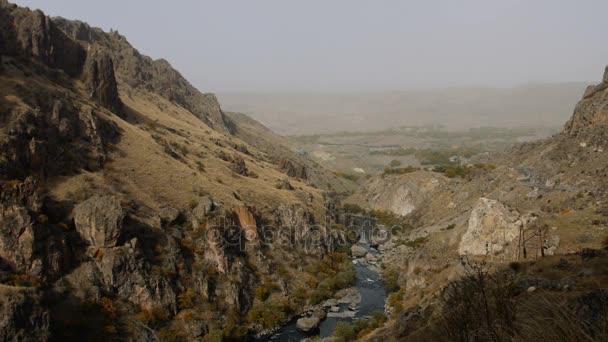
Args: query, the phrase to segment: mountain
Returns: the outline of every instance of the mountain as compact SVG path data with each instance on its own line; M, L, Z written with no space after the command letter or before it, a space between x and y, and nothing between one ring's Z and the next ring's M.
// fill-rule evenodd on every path
M349 131L365 132L382 130L405 126L443 125L450 129L462 129L489 126L519 127L526 126L553 126L568 119L571 114L571 108L576 104L588 83L573 82L550 84L532 84L508 88L454 88L376 93L346 94L243 94L234 93L218 94L227 110L247 113L280 134L299 135L322 134Z
M601 84L588 87L562 131L548 139L515 145L506 152L489 159L489 164L452 164L429 170L410 170L401 174L385 174L372 177L348 201L365 209L401 217L401 227L378 248L384 252L382 262L395 290L389 297L387 310L394 320L369 336L365 340L452 340L474 335L480 339L535 340L556 340L588 334L590 340L602 340L606 335L604 323L608 311L592 303L605 303L606 272L602 270L608 261L608 194L607 169L608 161L607 110L608 82L605 73ZM558 312L568 316L565 322Z
M225 113L214 95L200 92L166 61L141 55L119 32L105 32L78 21L56 18L0 0L0 336L5 340L113 339L122 340L243 338L274 327L300 313L313 296L335 290L323 274L310 271L328 257L343 257L336 249L344 234L337 227L320 225L334 215L332 201L323 188L343 192L353 188L354 183L340 178L287 147L284 140L244 114ZM331 267L352 267L348 261Z

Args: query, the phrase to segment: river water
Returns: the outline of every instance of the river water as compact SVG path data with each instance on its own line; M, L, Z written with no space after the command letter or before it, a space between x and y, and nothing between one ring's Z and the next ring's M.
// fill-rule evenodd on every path
M303 333L296 328L296 319L281 328L275 333L258 340L262 341L293 342L317 335L321 337L330 337L339 321L351 321L369 316L373 312L384 312L384 306L387 293L379 274L358 262L355 266L356 274L356 281L355 288L361 293L361 301L358 306L357 311L354 318L343 318L327 317L320 325L318 331L310 334ZM341 310L345 310L348 305L341 305Z

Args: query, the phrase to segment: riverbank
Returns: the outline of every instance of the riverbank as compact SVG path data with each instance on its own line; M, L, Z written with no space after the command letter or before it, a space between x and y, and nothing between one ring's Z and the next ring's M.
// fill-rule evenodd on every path
M308 309L298 318L294 318L287 324L279 328L275 332L257 339L259 341L267 341L290 342L301 341L316 336L323 338L331 337L337 324L341 321L351 322L356 320L368 318L374 312L383 312L387 294L381 275L381 269L379 263L382 254L366 242L361 242L353 246L351 252L356 274L356 281L353 287L340 290L331 298L315 306ZM352 253L355 249L359 253ZM301 328L308 330L303 332Z

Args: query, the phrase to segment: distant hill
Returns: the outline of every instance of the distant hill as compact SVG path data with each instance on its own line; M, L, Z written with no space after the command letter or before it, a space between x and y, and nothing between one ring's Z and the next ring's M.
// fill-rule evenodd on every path
M574 106L580 98L589 83L573 82L550 84L532 84L509 88L453 88L396 92L347 94L217 94L225 110L247 113L281 135L327 133L342 131L360 131L379 130L401 126L441 124L451 128L466 128L484 126L553 126L560 125L570 117Z

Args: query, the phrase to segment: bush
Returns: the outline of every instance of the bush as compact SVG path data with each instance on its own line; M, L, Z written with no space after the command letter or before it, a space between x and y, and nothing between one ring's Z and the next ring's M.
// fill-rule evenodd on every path
M383 170L385 175L390 174L406 174L414 172L420 170L419 168L411 166L406 166L408 167L395 168L387 167Z
M349 174L342 172L335 172L334 174L338 177L353 181L354 182L356 182L359 178L357 175Z
M271 299L263 303L257 303L249 310L247 317L249 322L260 325L266 329L274 327L284 322L291 310L286 299Z
M383 274L384 283L386 288L388 292L393 292L397 291L401 288L400 287L398 283L399 277L399 272L395 269L386 269Z
M357 336L357 330L356 332L355 327L352 323L341 321L339 322L338 322L335 328L333 335L338 338L342 341L355 341Z
M356 214L364 213L365 211L363 208L356 204L345 203L344 205L343 203L343 209L347 212L351 213Z
M389 164L389 166L395 168L393 167L397 167L401 165L402 164L401 161L397 160L392 160Z

